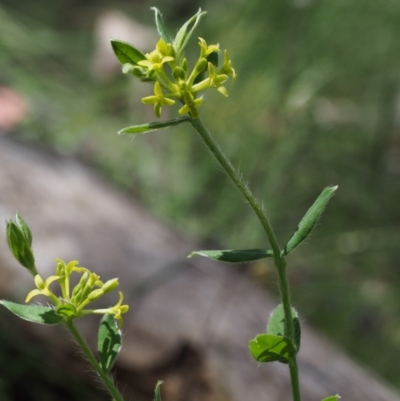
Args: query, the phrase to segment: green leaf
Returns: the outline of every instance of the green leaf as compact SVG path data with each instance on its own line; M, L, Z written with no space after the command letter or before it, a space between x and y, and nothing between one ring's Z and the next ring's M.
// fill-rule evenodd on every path
M273 251L264 249L249 249L245 250L220 250L200 251L196 251L191 253L188 257L190 258L197 255L220 261L234 263L240 263L253 261L269 257L273 257Z
M35 262L33 253L27 239L24 234L18 226L17 224L12 221L7 222L6 232L7 242L10 250L15 258L20 264L28 269L33 276L38 274L35 266Z
M276 335L280 336L284 336L285 334L285 317L283 304L279 304L273 311L271 314L267 327L267 333ZM297 317L298 317L297 311L293 308L292 309L292 317L293 319Z
M163 383L163 381L158 381L155 388L155 392L154 401L162 401L160 388Z
M283 363L287 363L289 358L295 354L296 350L294 345L290 339L283 337L271 334L259 334L254 339L249 342L249 346L251 354L254 359L259 362L269 362L278 361Z
M300 350L301 340L301 326L298 317L294 317L296 318L293 318L294 334L294 341L296 346L297 352Z
M99 362L102 369L105 373L109 372L119 353L121 349L122 343L121 331L118 329L117 324L112 315L105 314L101 322L98 333L98 344Z
M314 203L309 209L300 222L296 230L288 242L284 250L284 254L286 255L293 251L303 240L307 238L315 226L323 212L330 199L338 188L338 186L326 187Z
M321 401L336 401L341 398L337 393L336 395L327 397L328 398L325 398Z
M35 305L23 305L4 300L0 300L0 304L4 306L14 314L23 319L32 322L42 324L58 324L64 320L59 316L56 313L52 308L43 306Z
M119 131L118 134L141 134L177 125L190 121L190 117L186 116L166 121L160 122L155 122L139 125L127 127Z
M283 305L279 304L272 313L267 326L267 333L283 337L285 334L285 317ZM300 324L297 311L292 307L292 315L294 330L294 339L296 348L297 353L300 347L301 331Z
M114 52L119 61L123 64L128 63L135 65L140 61L146 59L145 55L140 51L129 44L125 42L117 40L111 39L111 44Z
M27 242L30 247L31 247L32 243L32 234L30 229L26 222L25 222L19 214L19 213L16 214L16 218L15 220L17 225Z
M175 38L174 47L178 57L180 55L187 44L190 38L201 19L206 13L201 11L200 8L197 13L188 20L179 30ZM191 28L189 27L193 24Z
M172 40L170 36L167 31L166 26L161 13L160 12L156 7L151 7L151 8L155 13L155 19L157 30L157 31L162 39L167 43L172 43Z

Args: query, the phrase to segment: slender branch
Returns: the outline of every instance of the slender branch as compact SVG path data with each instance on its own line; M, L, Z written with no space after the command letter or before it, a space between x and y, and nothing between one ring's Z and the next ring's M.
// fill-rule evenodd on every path
M100 377L109 394L113 397L113 401L124 401L124 400L118 389L117 389L113 380L108 374L103 371L85 340L81 335L72 320L70 320L65 322L65 325L70 332L77 343L84 353L88 361L91 366Z
M243 195L249 203L258 217L266 233L274 253L274 257L280 255L280 248L276 239L276 237L270 224L261 207L258 202L252 194L247 184L237 173L230 162L220 149L202 122L200 118L192 119L190 121L193 126L200 135L214 156L231 179L238 189Z
M278 272L280 290L282 302L284 310L285 320L285 333L287 337L294 341L294 332L291 303L289 287L286 271L286 261L282 255L279 260L280 265L277 265L275 259L275 264L277 268ZM291 380L293 399L295 401L301 401L297 361L296 354L289 358L289 368Z
M195 119L191 118L189 121L201 137L211 152L238 189L249 203L256 214L265 231L273 251L274 257L274 262L278 272L280 290L285 317L285 333L287 337L294 341L294 329L292 315L290 295L286 271L286 263L275 234L271 225L267 217L256 199L251 192L247 184L235 170L227 157L222 152L199 117ZM291 378L293 401L301 401L296 354L289 359L289 369Z

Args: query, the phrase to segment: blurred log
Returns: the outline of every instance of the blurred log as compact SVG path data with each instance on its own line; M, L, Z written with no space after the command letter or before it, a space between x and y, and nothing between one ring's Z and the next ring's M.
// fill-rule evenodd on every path
M194 242L152 218L141 206L114 190L89 169L72 160L25 147L0 137L0 216L3 221L12 218L18 210L33 230L35 253L39 268L45 277L54 270L54 256L67 260L78 259L82 264L98 272L104 280L117 276L131 308L124 325L124 350L116 366L117 378L128 399L150 400L156 380L164 380L164 401L214 401L218 400L247 401L288 401L291 397L287 367L278 363L259 366L250 359L247 348L247 341L263 330L269 314L276 304L274 300L233 266L218 264L199 258L187 259L188 253L198 248ZM355 401L395 401L400 396L372 373L354 363L340 350L303 323L302 348L299 357L301 387L304 400L320 400L326 396L338 393L345 399ZM6 369L1 372L1 381L15 380L15 387L8 383L8 391L2 399L31 401L46 400L46 395L39 396L39 379L52 377L65 366L68 376L83 374L79 363L72 362L73 346L61 328L38 326L21 322L2 308L0 314L3 334L1 340L3 367L33 351L26 344L35 344L36 354L31 372L20 376L26 380L19 383L18 375L10 378ZM32 286L31 277L11 259L2 230L0 236L0 291L2 296L21 301ZM60 383L55 387L54 378L42 382L49 399L66 400L80 399L76 394L60 395ZM80 323L91 342L95 342L98 319L91 317ZM26 388L27 377L34 378L35 391L19 396L15 389ZM100 395L82 396L85 400L99 400ZM64 384L71 390L74 385ZM7 343L12 351L5 349ZM87 383L86 375L82 380Z

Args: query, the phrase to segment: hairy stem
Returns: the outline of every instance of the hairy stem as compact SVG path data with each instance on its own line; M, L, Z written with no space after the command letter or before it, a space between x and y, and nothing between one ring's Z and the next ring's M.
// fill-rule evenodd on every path
M77 343L84 353L88 361L91 366L99 376L101 380L111 396L113 401L124 401L122 396L116 387L114 382L108 374L103 371L85 340L81 335L72 320L70 320L65 322L65 325L70 332Z
M286 262L284 256L281 251L276 236L268 219L258 202L251 192L247 184L235 170L230 162L220 149L199 117L195 119L191 118L190 121L192 125L199 134L213 155L238 189L249 203L254 211L263 227L272 248L274 256L274 263L277 269L279 280L279 285L285 317L285 331L287 337L294 341L294 329L292 317L290 294L286 271ZM289 367L292 387L293 401L301 401L296 354L289 359Z

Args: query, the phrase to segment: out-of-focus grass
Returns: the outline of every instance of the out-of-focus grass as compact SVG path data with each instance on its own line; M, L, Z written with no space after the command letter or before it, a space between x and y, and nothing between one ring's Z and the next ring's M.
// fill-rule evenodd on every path
M272 1L266 2L211 2L206 8L209 12L198 32L210 43L219 42L222 48L228 48L238 74L238 82L228 88L230 96L225 101L218 93L208 95L203 110L204 119L234 164L239 165L254 191L264 203L283 245L308 207L325 185L338 184L339 189L311 240L289 259L294 302L303 316L346 346L354 356L371 365L399 387L396 355L400 352L399 291L400 282L399 255L400 194L399 89L400 54L396 39L399 35L400 3L384 0L378 4L371 0L320 2L310 0ZM24 139L47 144L61 152L78 156L97 166L113 183L141 200L159 217L200 238L231 248L265 247L265 239L248 206L238 196L188 126L150 134L132 140L114 135L123 126L146 122L151 114L137 99L147 90L123 75L105 83L94 81L89 72L90 57L93 50L90 24L82 24L73 30L57 29L53 20L60 20L60 10L18 9L9 5L0 9L0 82L13 86L29 98L32 112L18 135ZM276 279L267 261L251 269L267 278L268 286L274 291ZM123 8L140 19L143 14L149 23L152 16L140 5L138 10L125 4ZM90 5L85 5L85 13L94 12ZM175 14L170 10L164 13L171 18Z

